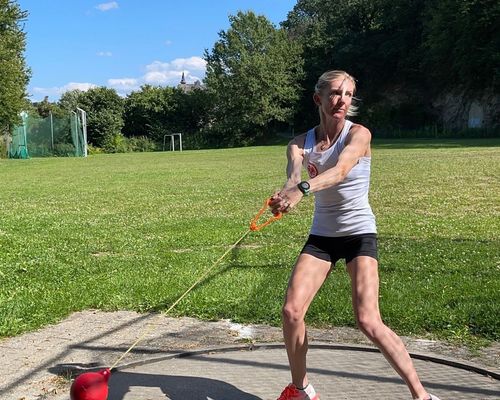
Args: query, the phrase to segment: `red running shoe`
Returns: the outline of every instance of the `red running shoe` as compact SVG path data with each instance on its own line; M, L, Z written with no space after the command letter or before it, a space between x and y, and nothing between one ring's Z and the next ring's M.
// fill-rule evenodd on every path
M280 396L277 400L320 400L319 395L315 391L312 385L310 383L304 390L300 390L293 384L289 384L283 391Z

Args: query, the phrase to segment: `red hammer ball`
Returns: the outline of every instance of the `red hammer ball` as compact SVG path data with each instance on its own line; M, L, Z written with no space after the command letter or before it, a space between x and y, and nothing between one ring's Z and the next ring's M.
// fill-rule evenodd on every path
M110 369L106 369L96 372L90 372L81 374L76 378L71 386L70 395L72 400L106 400L108 396L108 381L111 374Z

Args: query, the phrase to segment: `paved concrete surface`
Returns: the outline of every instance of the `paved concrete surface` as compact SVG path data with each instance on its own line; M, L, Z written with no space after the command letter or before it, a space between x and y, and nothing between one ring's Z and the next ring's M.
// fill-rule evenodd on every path
M225 321L208 322L187 318L171 318L161 315L120 312L110 313L88 311L74 314L60 323L35 332L0 341L0 400L60 400L69 398L70 376L86 370L111 366L139 336L145 336L134 350L125 357L111 377L109 400L261 400L276 399L281 389L290 380L285 351L281 343L281 332L279 328L258 325L244 326ZM324 399L411 399L406 387L384 359L357 330L347 328L336 328L327 330L309 329L311 347L308 360L311 380ZM426 361L429 357L475 368L478 372L490 371L495 377L499 375L500 343L494 343L488 348L472 353L465 349L434 341L403 337L408 349L415 357L414 362L424 384L443 400L477 399L481 400L500 399L500 381L476 372L437 362Z
M113 373L110 383L110 400L152 399L235 400L276 400L281 389L289 380L288 366L284 348L259 349L251 351L216 352L166 360L157 360ZM365 352L361 350L330 349L326 346L322 348L311 348L309 354L310 379L323 399L410 399L408 390L380 353ZM500 382L481 375L448 366L417 360L415 364L421 378L427 388L444 399L500 399Z

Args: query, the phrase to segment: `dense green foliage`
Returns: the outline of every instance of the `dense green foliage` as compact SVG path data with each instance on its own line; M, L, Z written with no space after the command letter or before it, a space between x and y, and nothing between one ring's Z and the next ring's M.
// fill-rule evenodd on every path
M240 12L235 16L230 16L230 29L219 33L220 39L215 44L211 52L206 52L207 70L205 82L208 90L212 96L215 104L212 129L221 142L232 145L250 143L263 136L274 122L291 122L295 109L295 104L301 94L298 82L302 75L302 64L301 49L297 42L291 41L283 29L277 29L263 16L258 16L251 12L244 13Z
M177 88L167 87L155 87L146 84L140 91L133 92L125 99L124 126L123 132L128 137L147 137L160 144L164 135L180 132L184 133L184 139L189 148L197 148L197 139L203 134L209 122L209 110L212 108L208 93L203 90L196 90L186 93Z
M30 76L30 72L25 63L24 53L26 42L26 36L21 23L27 18L27 12L21 10L18 4L9 0L0 0L0 136L9 131L11 127L19 123L20 119L19 115L26 107L27 102L26 97L26 90Z
M303 45L306 76L302 84L306 90L297 114L296 125L303 128L315 123L315 114L310 100L315 81L322 72L331 69L344 69L353 74L359 81L358 94L363 98L360 119L369 126L382 128L413 129L439 124L440 117L433 101L438 94L466 91L471 98L479 98L484 91L489 90L498 94L500 79L500 35L498 21L500 17L500 4L493 0L418 0L414 1L398 0L299 0L284 23L291 36Z
M77 107L81 108L87 112L87 117L88 141L91 145L104 148L109 152L120 151L120 146L123 141L122 129L124 124L123 120L124 104L124 100L119 96L115 90L104 87L92 88L85 92L78 91L78 90L66 92L61 98L60 103L67 111L73 110Z
M493 0L427 0L423 21L423 44L422 71L428 71L427 81L434 93L460 85L470 91L492 89L498 92L500 88L500 2Z
M392 1L380 0L319 1L313 0L300 0L289 15L284 25L293 37L303 43L307 75L302 85L308 89L302 101L296 124L303 128L316 123L316 117L311 100L313 88L318 77L323 72L330 69L343 69L354 75L360 81L358 90L362 95L364 102L371 105L383 99L385 90L403 86L407 90L413 86L419 78L415 68L415 61L418 57L418 49L422 34L421 17L423 2ZM371 111L361 108L364 116Z
M248 229L248 225L265 198L285 182L285 146L156 153L96 155L85 159L62 159L0 160L0 181L9 183L0 192L0 335L14 335L56 322L73 311L91 308L106 310L165 310ZM479 339L500 340L500 297L499 188L500 141L412 141L386 142L374 145L371 201L379 229L381 289L380 303L384 320L400 334L429 335L470 343ZM290 270L307 234L313 207L312 198L305 198L294 212L259 232L250 233L219 267L173 310L173 314L211 319L228 318L241 322L280 324L280 309ZM317 326L353 326L349 279L343 265L338 264L311 307L307 321Z

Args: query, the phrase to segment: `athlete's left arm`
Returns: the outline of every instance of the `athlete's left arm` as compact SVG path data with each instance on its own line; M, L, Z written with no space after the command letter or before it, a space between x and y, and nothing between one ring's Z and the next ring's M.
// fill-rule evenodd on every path
M351 129L344 148L339 157L337 164L333 167L309 180L310 188L311 192L317 192L339 184L343 181L354 166L359 162L360 158L369 154L370 150L371 134L368 129L361 125L355 125Z

